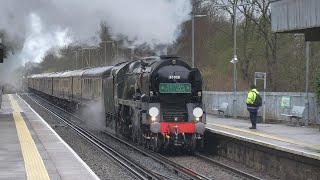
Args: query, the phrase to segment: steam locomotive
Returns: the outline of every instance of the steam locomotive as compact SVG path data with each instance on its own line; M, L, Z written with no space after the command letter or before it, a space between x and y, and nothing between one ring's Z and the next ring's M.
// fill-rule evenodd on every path
M96 100L102 100L104 103L106 118L106 125L117 133L126 137L130 137L134 142L146 145L157 152L172 147L178 146L194 152L197 145L203 141L203 136L205 128L205 122L206 116L202 102L202 78L198 69L192 68L178 57L170 56L161 56L159 57L149 57L137 60L125 62L112 66L65 72L34 75L28 77L28 86L31 90L43 93L57 99L74 104L84 104L89 101Z

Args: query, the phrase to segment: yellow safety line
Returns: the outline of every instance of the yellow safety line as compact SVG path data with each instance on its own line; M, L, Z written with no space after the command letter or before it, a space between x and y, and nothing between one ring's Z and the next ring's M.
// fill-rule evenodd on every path
M28 180L48 180L50 179L41 156L40 155L38 151L35 143L22 116L21 113L21 109L16 101L11 94L10 96L9 94L9 99L12 107L13 109L13 115L21 148L25 164L25 166L27 177Z
M238 128L225 125L218 124L212 123L210 123L210 124L221 128L233 130L234 131L238 131L262 137L276 140L284 142L293 144L307 147L315 149L320 149L320 146L316 145L313 145L302 142L297 141L297 140L285 138L284 137L274 136L268 134L257 132L246 130Z

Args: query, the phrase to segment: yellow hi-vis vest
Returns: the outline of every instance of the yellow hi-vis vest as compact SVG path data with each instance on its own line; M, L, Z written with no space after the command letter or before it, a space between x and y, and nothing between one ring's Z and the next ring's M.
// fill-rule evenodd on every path
M249 91L248 94L246 101L246 105L247 104L251 105L255 102L257 95L258 94L260 93L256 90L258 89L253 89Z

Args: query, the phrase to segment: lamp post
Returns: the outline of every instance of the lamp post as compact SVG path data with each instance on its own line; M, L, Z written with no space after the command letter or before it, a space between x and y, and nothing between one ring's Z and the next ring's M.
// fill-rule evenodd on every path
M202 17L206 17L208 15L195 15L193 11L192 13L192 66L194 69L195 65L195 18L200 17L198 18Z
M235 3L233 5L233 38L234 42L233 53L233 57L231 61L232 64L233 62L233 86L234 84L233 91L234 91L233 94L234 97L233 102L233 117L236 117L236 102L237 84L237 70L236 65L238 61L237 56L237 38L236 33L237 33L236 29L237 25L235 24L237 24L236 20L237 0L235 0Z
M306 114L306 118L305 125L307 126L309 122L310 111L309 108L310 104L309 103L309 70L310 54L310 41L306 41L306 54L305 52L306 56L306 76L305 74L306 78L305 87L306 100L305 104L306 102L306 107L307 111Z
M306 60L305 67L305 100L306 118L305 125L306 127L309 123L310 111L309 106L310 108L309 95L309 79L310 57L310 41L305 41L305 56ZM300 33L294 35L297 37L300 36L304 36L305 40L305 34L298 34Z
M237 66L236 64L238 63L237 52L237 29L236 31L237 25L237 7L240 6L250 5L249 3L243 4L237 4L237 0L235 0L233 4L227 4L215 5L212 7L233 7L233 56L230 62L233 64L233 113L233 117L236 117L236 103L237 85Z

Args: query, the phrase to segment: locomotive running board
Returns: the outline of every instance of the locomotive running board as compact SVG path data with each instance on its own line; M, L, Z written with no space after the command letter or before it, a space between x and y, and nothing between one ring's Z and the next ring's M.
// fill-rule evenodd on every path
M148 107L147 103L144 103L140 101L125 100L123 99L115 99L115 102L118 104L124 105L137 108L145 109L149 108Z

